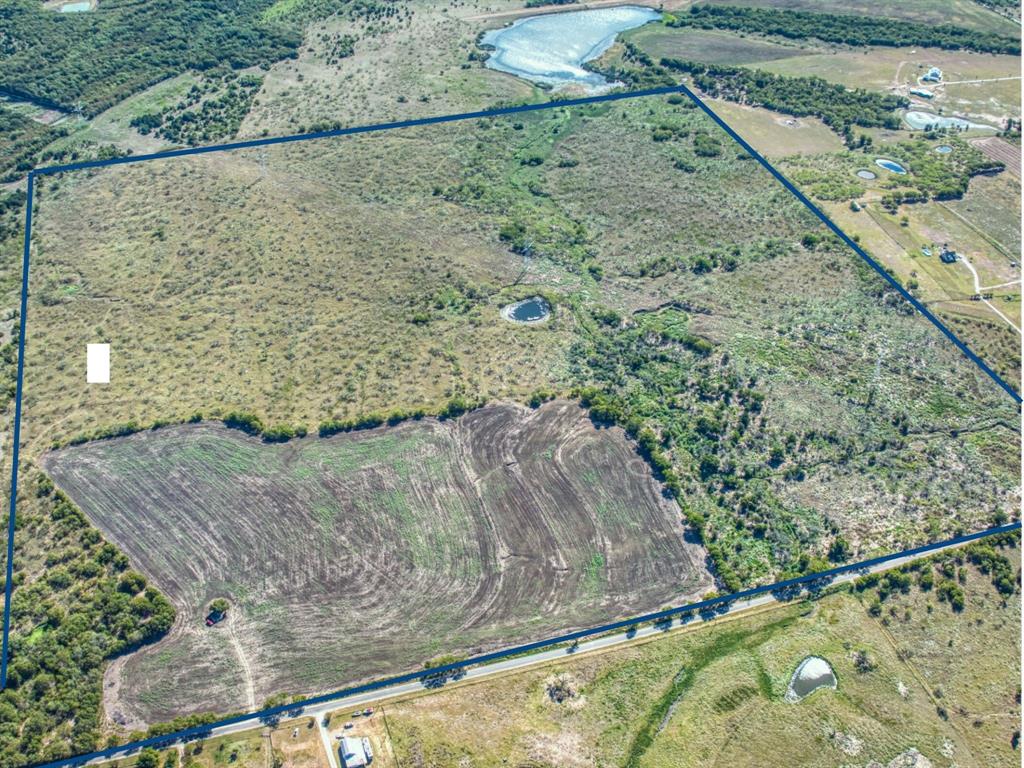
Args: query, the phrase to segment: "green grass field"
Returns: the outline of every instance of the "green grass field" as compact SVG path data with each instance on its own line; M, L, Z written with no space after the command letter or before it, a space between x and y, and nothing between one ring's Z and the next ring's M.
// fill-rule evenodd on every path
M590 656L385 706L395 752L401 765L484 766L520 763L633 766L759 766L767 764L813 766L886 764L916 749L936 766L1013 766L1020 759L1012 743L1019 721L1020 592L1006 598L995 591L988 576L972 566L964 566L966 608L958 614L932 592L912 586L908 594L889 597L878 617L868 614L869 591L857 597L844 593L686 631L634 647ZM839 688L817 691L796 704L783 698L796 665L809 654L824 657L834 668ZM550 696L556 685L566 698L558 703ZM1015 550L1004 550L1018 569L1019 557Z
M625 33L619 38L638 46L657 60L664 57L734 66L759 64L777 59L788 59L795 56L811 55L817 52L817 47L792 43L784 44L717 31L666 27L659 24L650 24Z

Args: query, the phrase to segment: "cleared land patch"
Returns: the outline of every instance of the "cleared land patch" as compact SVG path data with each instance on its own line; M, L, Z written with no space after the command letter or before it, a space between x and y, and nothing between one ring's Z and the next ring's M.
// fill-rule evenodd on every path
M746 65L816 53L817 47L806 50L792 44L787 45L718 31L672 28L661 25L648 25L622 35L621 38L638 46L657 60L663 57L733 66Z
M260 700L281 691L309 692L415 667L439 653L509 644L564 628L589 625L697 596L711 585L700 547L686 542L679 508L664 498L644 463L618 429L597 429L576 404L559 400L532 411L513 405L490 406L453 421L425 421L273 446L217 425L182 426L64 449L44 456L43 465L95 523L177 605L178 621L168 638L117 665L119 696L107 706L116 722L153 721L203 709L233 710L244 704L247 665ZM204 628L202 620L210 599L223 596L232 601L232 627ZM244 652L244 661L230 648L229 628Z

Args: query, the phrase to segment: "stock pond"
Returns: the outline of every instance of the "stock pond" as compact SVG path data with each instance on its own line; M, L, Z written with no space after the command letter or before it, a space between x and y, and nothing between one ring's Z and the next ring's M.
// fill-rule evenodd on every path
M875 159L875 164L893 173L901 175L905 175L907 172L905 168L897 162L883 158Z
M520 323L538 323L547 319L551 313L550 304L542 297L534 296L506 306L501 309L501 316L507 320Z
M660 12L637 6L622 6L612 8L549 14L521 19L504 28L487 32L481 39L481 45L495 49L485 64L489 68L515 75L533 82L558 88L573 84L581 85L590 91L604 90L613 84L600 75L587 70L581 65L603 54L614 42L619 33L661 18Z
M823 688L835 689L837 685L837 680L830 664L823 658L816 656L809 656L802 660L793 675L785 697L787 701L795 702L804 698L816 690Z

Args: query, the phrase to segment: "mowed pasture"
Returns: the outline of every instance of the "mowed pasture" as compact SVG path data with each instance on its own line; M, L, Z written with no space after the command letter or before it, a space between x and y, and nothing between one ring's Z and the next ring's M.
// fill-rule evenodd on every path
M784 59L818 52L820 47L803 45L796 43L780 43L721 31L669 27L658 24L650 24L624 33L621 38L639 47L656 60L663 58L673 58L685 61L695 61L718 65L734 66L751 65L778 59Z
M679 506L665 498L645 463L619 428L598 429L576 403L558 400L533 410L513 405L491 405L454 420L425 419L377 429L273 445L217 425L184 425L60 450L43 456L42 466L108 538L176 604L179 619L167 638L115 663L108 672L106 708L115 724L155 723L191 711L252 709L273 693L310 693L416 668L437 654L479 651L684 602L702 594L712 585L701 546L686 541ZM227 621L211 629L202 623L210 600L225 596L232 604Z

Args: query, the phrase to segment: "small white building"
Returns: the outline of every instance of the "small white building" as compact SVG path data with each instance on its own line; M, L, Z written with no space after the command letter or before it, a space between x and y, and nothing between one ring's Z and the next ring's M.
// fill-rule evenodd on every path
M363 768L371 763L373 759L373 752L368 738L351 737L346 736L341 739L339 753L343 768Z
M933 66L928 71L921 79L924 82L941 82L943 78L942 70Z

